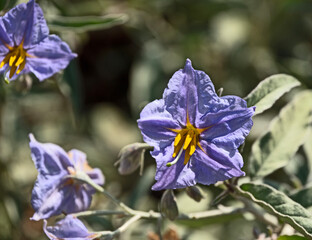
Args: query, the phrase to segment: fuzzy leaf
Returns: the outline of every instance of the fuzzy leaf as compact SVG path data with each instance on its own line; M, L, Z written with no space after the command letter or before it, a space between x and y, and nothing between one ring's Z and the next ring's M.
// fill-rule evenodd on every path
M184 225L191 228L198 228L209 225L214 224L219 224L232 221L236 219L243 218L243 209L229 209L231 208L224 210L217 209L190 214L188 214L188 216L181 214L175 221L175 223L179 224Z
M256 88L245 98L248 106L256 106L255 115L259 114L268 109L284 94L289 91L293 88L300 85L300 82L293 77L285 74L277 74L269 77L260 82Z
M307 90L299 93L292 101L283 108L278 116L272 120L268 131L253 144L250 159L250 171L251 177L256 177L265 176L286 165L294 155L298 149L300 145L302 145L306 139L309 133L308 129L311 122L312 96L312 91Z
M279 218L283 222L287 223L295 229L310 239L312 239L312 223L311 219L312 217L311 213L299 204L292 200L283 193L267 185L261 184L247 183L241 185L240 188L237 188L239 194L244 196L248 198L262 207L272 214Z
M69 30L77 32L83 32L87 31L94 30L104 29L112 27L116 25L122 24L126 22L128 18L127 15L123 14L119 14L117 15L95 16L65 17L59 16L48 21L49 28L52 30L59 31Z
M312 187L308 187L310 188L305 188L298 191L297 192L290 195L290 198L297 202L301 204L302 206L307 208L312 206Z

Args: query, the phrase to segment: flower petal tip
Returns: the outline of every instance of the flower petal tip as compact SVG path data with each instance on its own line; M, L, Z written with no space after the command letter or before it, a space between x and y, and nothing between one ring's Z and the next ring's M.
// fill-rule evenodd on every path
M41 219L38 213L34 213L33 217L30 218L31 221L37 221L41 220Z
M191 72L189 71L193 70L192 64L191 60L187 58L186 61L185 66L183 70L185 72Z
M28 135L31 142L33 141L37 141L36 140L33 134L31 133Z

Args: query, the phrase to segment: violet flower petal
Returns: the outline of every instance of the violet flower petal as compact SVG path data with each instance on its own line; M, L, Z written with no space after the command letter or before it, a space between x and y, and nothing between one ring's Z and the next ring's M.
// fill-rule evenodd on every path
M65 240L89 240L93 239L97 237L97 234L88 231L88 230L82 222L77 218L71 215L67 215L65 218L59 221L53 226L47 226L47 222L45 219L43 229L46 235L52 240L62 239Z
M42 10L39 5L35 3L35 0L31 0L27 3L22 3L13 8L2 17L0 17L0 56L8 56L3 63L1 68L0 73L6 72L6 78L10 80L14 80L22 74L33 72L39 79L41 81L51 76L57 72L67 67L70 61L78 55L72 53L70 49L66 43L60 40L60 38L54 35L49 35L49 30L45 21ZM13 59L15 55L15 59L13 65L9 66L9 59Z
M104 184L104 177L102 173L99 169L92 169L88 164L86 160L86 155L82 152L78 150L71 150L68 154L60 147L54 144L48 143L43 144L36 141L34 137L30 133L30 145L32 158L39 173L32 193L32 205L35 211L32 220L37 220L49 218L49 217L63 213L71 213L86 210L91 205L92 195L96 192L93 188L87 184L76 181L70 178L71 174L81 171L89 175L97 184Z
M27 58L27 63L31 72L33 72L40 81L41 81L53 75L63 69L66 68L70 61L78 55L72 53L68 45L64 42L56 35L50 35L43 40L38 44L31 49L27 51L30 55L35 56Z
M194 185L198 182L207 185L233 177L243 176L244 172L241 169L243 165L243 161L241 156L237 149L244 141L250 130L253 123L251 118L255 112L255 107L247 108L246 102L241 98L234 96L219 97L216 93L213 85L208 75L202 71L194 70L191 64L191 61L187 59L184 69L177 71L169 81L168 86L164 91L163 98L150 103L142 110L138 124L143 136L144 141L154 147L154 151L150 154L156 159L157 168L155 178L156 182L151 189L156 190L181 188ZM190 151L190 142L182 149L185 139L188 133L192 134L192 144L194 151L186 157L185 151ZM186 135L177 137L181 131ZM174 141L177 138L176 144L174 147ZM170 162L169 168L166 164Z

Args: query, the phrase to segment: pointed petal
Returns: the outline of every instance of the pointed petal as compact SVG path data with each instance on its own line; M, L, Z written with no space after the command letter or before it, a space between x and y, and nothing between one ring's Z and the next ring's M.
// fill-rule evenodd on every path
M14 39L15 44L19 45L24 39L24 44L25 48L30 48L37 44L49 35L49 31L41 9L38 4L35 3L35 0L30 0L27 4L23 3L18 5L5 14L3 18L4 27L10 39Z
M26 59L27 63L26 63L29 67L30 71L34 73L39 80L41 81L53 75L63 69L66 68L70 61L78 55L72 53L68 45L64 42L56 35L50 35L33 48L27 51L27 53L35 57L29 57Z
M212 126L200 135L202 139L206 140L207 142L211 142L216 144L221 145L230 149L236 149L244 142L245 138L249 133L251 129L253 124L252 117L254 114L255 108L243 108L236 110L230 110L230 109L217 112L218 113L209 113L201 119L201 125Z
M168 112L183 125L186 125L187 121L187 113L191 124L195 122L196 113L197 97L197 88L195 84L196 78L196 72L193 68L189 59L187 59L184 69L182 69L174 73L168 84L168 88L166 88L163 95L163 99L165 100L165 107Z

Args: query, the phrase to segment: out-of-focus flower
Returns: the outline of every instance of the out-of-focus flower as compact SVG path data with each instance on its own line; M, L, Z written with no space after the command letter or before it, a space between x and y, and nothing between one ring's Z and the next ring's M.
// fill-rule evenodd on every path
M167 189L163 194L160 203L161 214L169 219L173 221L174 220L178 217L179 213L179 212L175 196L173 190L169 189Z
M45 219L43 229L46 235L52 240L60 240L58 239L67 240L90 240L99 237L99 234L90 232L88 230L85 226L80 220L75 217L71 215L67 215L65 218L59 221L54 225L56 226L47 226L47 222Z
M132 144L127 145L121 149L118 156L118 160L115 164L115 165L120 164L118 170L119 174L125 175L133 173L140 165L142 170L143 166L144 160L144 154L147 148L148 149L153 149L152 147L147 144L143 143L134 143ZM142 174L142 171L139 173Z
M243 165L243 159L237 149L244 141L253 124L252 119L255 110L254 106L248 109L245 100L235 96L218 97L210 79L204 72L192 69L191 61L187 60L184 68L176 72L170 80L164 92L163 99L152 101L142 110L138 124L145 142L154 147L152 154L158 164L155 178L158 182L152 186L152 190L183 188L199 183L208 185L234 177L245 175L241 169Z
M35 2L35 0L30 0L27 4L23 3L16 6L0 18L0 73L5 74L10 81L16 79L18 75L31 72L35 74L37 78L41 81L51 76L57 72L65 68L72 59L78 55L72 53L68 45L55 35L49 35L49 30L40 7Z
M91 205L92 196L95 192L94 188L85 183L76 181L70 177L80 174L87 174L95 183L100 185L104 184L104 177L100 169L94 169L89 166L86 160L86 155L81 151L73 149L67 153L60 147L51 143L41 143L37 142L32 134L30 134L30 140L31 156L39 173L33 189L31 203L35 211L32 220L37 220L49 218L49 217L63 213L72 213L85 210Z

